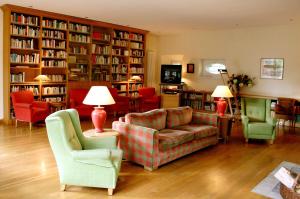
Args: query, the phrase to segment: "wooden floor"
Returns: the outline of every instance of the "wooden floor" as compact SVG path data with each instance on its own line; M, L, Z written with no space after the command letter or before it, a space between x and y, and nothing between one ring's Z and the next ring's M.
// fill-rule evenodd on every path
M300 128L293 132L289 132L288 129L280 129L278 138L273 145L269 145L263 141L251 141L246 145L240 131L236 127L228 144L221 143L217 145L194 153L163 166L153 172L145 171L142 166L135 165L129 162L123 161L119 180L113 198L120 198L124 199L129 198L157 198L161 199L168 198L225 198L263 198L263 197L251 192L252 188L271 172L275 167L283 161L288 161L300 164ZM30 134L28 126L24 124L23 127L16 128L13 126L0 125L0 198L56 198L70 199L89 198L108 198L106 189L69 186L66 192L61 192L56 165L54 158L47 139L46 131L44 126L34 126ZM82 122L83 129L93 128L91 122ZM108 120L107 124L112 124Z

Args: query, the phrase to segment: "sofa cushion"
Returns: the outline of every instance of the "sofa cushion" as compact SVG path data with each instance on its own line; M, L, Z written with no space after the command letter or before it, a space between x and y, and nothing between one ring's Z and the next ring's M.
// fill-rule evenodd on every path
M166 109L167 111L167 128L172 128L177 126L189 124L192 120L192 115L193 111L191 107L187 106L183 107L173 108Z
M137 125L154 129L159 130L164 129L166 126L166 119L167 113L165 109L156 109L147 112L141 113L129 113L125 115L125 123Z
M173 129L181 130L186 131L192 132L194 135L195 139L200 139L206 137L212 136L218 134L218 129L219 128L208 125L196 125L190 124L192 125L185 125L174 127Z
M253 122L248 124L248 132L250 134L249 132L251 132L251 134L256 134L268 135L272 135L273 131L273 125L267 123L257 122Z
M158 135L159 141L159 149L162 151L164 151L172 148L182 144L190 141L194 139L194 134L190 132L186 131L171 129L164 129L160 131L159 131Z

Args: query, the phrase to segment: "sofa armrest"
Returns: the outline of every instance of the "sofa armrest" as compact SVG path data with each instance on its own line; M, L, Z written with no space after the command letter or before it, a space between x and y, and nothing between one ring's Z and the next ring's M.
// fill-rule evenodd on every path
M112 124L112 129L118 131L121 137L120 140L120 146L122 150L123 148L124 153L124 157L128 160L130 160L150 168L156 168L159 164L158 160L159 158L158 141L157 130L131 124L127 124L123 122L115 121Z
M217 127L218 121L218 115L215 113L201 112L197 111L193 111L192 118L192 124L202 124L211 125Z
M81 163L95 165L105 167L113 167L113 164L111 158L111 151L107 149L95 149L93 150L82 150L72 151L71 154L74 160Z
M30 109L32 106L32 104L26 103L15 103L14 105L15 109L22 108L26 109Z

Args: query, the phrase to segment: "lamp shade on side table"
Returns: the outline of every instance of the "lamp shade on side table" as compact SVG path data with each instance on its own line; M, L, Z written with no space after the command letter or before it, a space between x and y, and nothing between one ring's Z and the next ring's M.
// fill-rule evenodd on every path
M229 86L220 85L218 86L217 86L212 94L212 97L220 97L220 98L217 103L217 111L219 116L224 116L225 111L226 109L227 103L225 99L223 98L228 98L233 97L233 96L228 87Z

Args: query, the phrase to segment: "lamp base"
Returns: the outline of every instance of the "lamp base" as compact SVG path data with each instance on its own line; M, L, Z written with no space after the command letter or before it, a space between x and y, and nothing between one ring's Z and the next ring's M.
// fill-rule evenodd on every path
M92 120L93 123L95 128L96 132L102 132L104 131L103 127L106 120L107 115L105 109L104 111L104 107L100 107L100 106L98 107L94 107L94 109L91 114Z
M225 99L221 98L217 101L217 112L219 116L224 116L225 111L227 106L227 103Z

